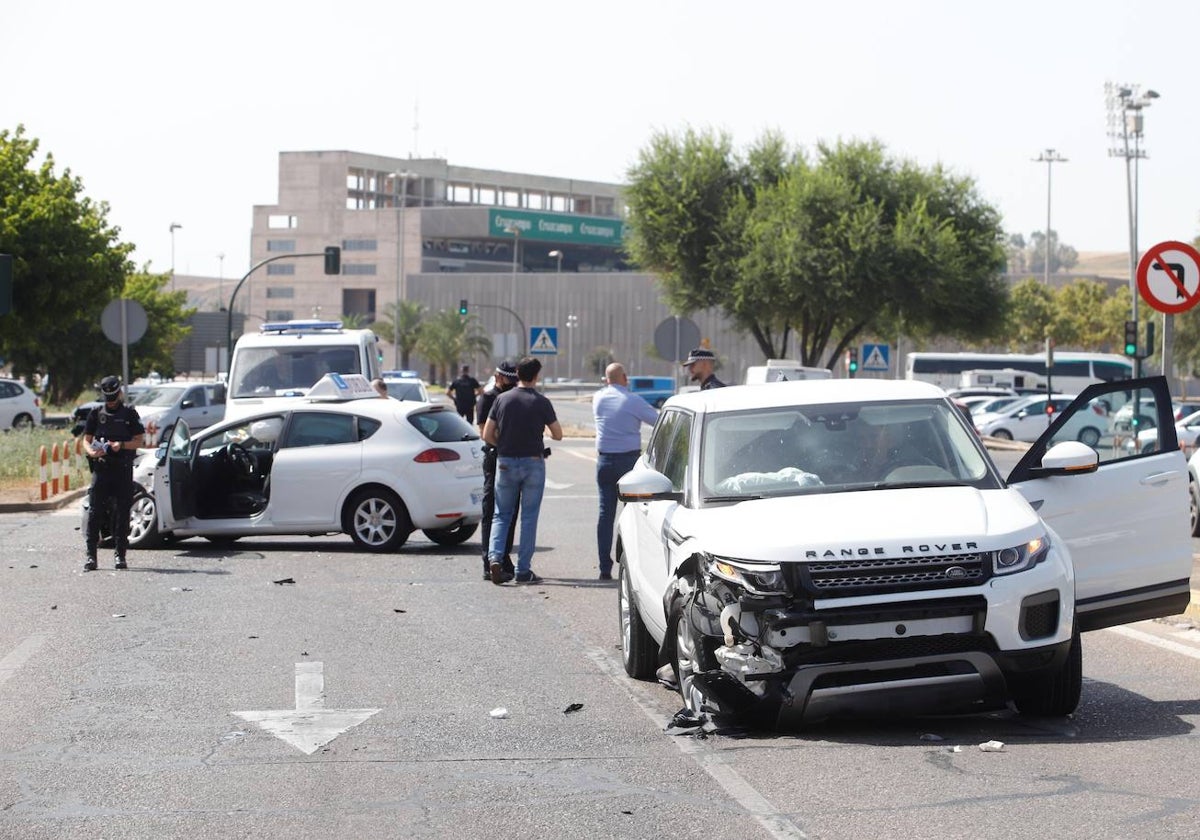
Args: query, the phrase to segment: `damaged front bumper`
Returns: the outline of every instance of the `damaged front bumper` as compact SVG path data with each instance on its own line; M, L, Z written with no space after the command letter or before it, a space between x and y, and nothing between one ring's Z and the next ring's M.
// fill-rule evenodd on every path
M773 714L780 729L833 717L965 712L1003 707L1010 695L1009 679L1014 675L1062 666L1071 642L1054 640L1058 613L1045 620L1047 644L1033 644L1015 651L1001 651L987 629L988 601L981 593L932 598L906 597L900 601L820 609L808 598L748 591L743 581L733 582L726 575L702 574L677 591L680 621L688 621L699 644L705 645L715 667L695 673L692 683L704 696L708 710L733 714L759 709ZM1031 609L1047 609L1047 592L1030 599Z

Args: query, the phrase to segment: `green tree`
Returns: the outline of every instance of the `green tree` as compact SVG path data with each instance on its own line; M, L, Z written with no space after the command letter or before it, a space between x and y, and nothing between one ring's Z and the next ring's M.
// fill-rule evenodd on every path
M1110 348L1120 340L1118 334L1122 329L1122 322L1111 318L1111 307L1109 302L1114 299L1103 283L1079 279L1059 289L1055 295L1055 313L1051 331L1057 345L1090 351L1102 351Z
M861 334L892 334L901 327L907 334L975 337L999 331L1007 291L1000 276L1005 258L998 213L978 197L972 181L889 159L878 142L820 145L814 164L787 148L778 135L768 134L742 159L734 156L727 136L689 132L680 137L657 134L629 173L630 253L636 262L660 275L667 301L680 313L716 306L755 340L766 357L782 355L792 331L798 332L803 364L831 364Z
M357 313L344 314L339 318L342 326L347 329L361 329L365 328L367 322L364 314L355 312Z
M426 319L420 333L416 349L437 369L439 379L445 383L451 380L450 374L462 360L490 354L492 350L491 338L474 315L461 316L456 309L438 311Z
M409 370L411 353L415 350L419 342L425 316L425 305L415 300L400 301L398 309L396 302L384 306L384 318L374 324L373 329L391 343L398 345L400 352L400 368Z
M597 377L602 377L607 366L616 360L613 348L602 346L598 346L586 354L584 362L585 369Z
M1046 244L1045 234L1041 231L1036 231L1031 234L1029 242L1025 247L1024 262L1029 272L1040 276L1044 275L1045 268ZM1050 234L1050 270L1052 274L1062 270L1068 271L1078 263L1078 253L1073 247L1059 243L1057 232L1052 230Z
M1006 333L1008 337L1008 350L1015 352L1036 352L1042 349L1044 341L1054 322L1057 310L1055 293L1040 280L1033 278L1026 278L1012 287L1006 312ZM1065 339L1055 334L1056 343L1064 346Z
M107 223L108 205L85 197L82 182L67 169L58 176L52 154L37 165L38 141L26 136L22 125L14 131L0 131L0 251L14 255L13 313L0 318L0 355L11 362L16 374L50 373L50 401L57 401L78 394L95 377L97 350L103 347L99 322L104 307L121 293L131 267L128 258L133 246L118 242L119 229Z

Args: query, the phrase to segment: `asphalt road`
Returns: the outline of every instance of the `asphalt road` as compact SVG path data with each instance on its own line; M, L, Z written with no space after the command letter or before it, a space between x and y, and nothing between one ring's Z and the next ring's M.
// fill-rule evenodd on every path
M1200 782L1191 771L1200 705L1200 634L1182 623L1152 622L1084 637L1084 701L1071 719L1031 719L1012 714L849 722L796 733L698 739L664 734L679 697L658 685L627 679L618 661L615 587L595 580L592 440L555 443L534 568L547 579L542 585L497 587L482 581L478 538L457 549L438 548L418 535L397 555L357 553L348 538L245 540L225 549L198 539L131 555L131 571L82 574L78 511L0 515L0 838L327 837L821 837L1191 837L1200 809ZM324 717L327 734L349 727L321 746L299 738ZM1003 741L1003 752L981 752L979 743Z

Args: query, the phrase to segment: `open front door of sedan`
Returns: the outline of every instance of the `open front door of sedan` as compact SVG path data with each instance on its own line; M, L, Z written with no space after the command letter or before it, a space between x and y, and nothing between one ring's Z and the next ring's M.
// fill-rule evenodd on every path
M192 443L187 423L180 418L168 432L168 443L164 463L156 470L154 478L154 491L160 531L167 532L178 528L182 522L195 515L196 505L194 483L191 479L192 471Z
M1177 444L1169 389L1163 377L1090 385L1054 422L1023 457L1009 477L1009 484L1022 494L1069 549L1075 573L1077 627L1083 631L1151 618L1182 613L1189 603L1192 556L1189 529L1189 493L1187 463ZM1097 456L1093 463L1080 466L1080 453L1090 463L1090 453L1071 435L1073 415L1080 411L1096 411L1091 403L1100 399L1115 412L1117 407L1139 397L1154 404L1157 440L1143 452L1127 446L1126 438L1139 432L1114 430L1112 422L1093 448ZM1055 461L1071 466L1054 469Z

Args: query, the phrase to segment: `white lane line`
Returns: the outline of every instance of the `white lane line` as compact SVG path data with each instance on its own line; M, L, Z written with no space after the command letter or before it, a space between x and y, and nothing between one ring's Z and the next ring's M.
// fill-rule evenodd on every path
M1145 632L1122 626L1106 628L1108 631L1127 638L1145 643L1192 658L1200 660L1200 648L1187 645L1161 638Z
M782 840L807 840L807 835L728 764L718 753L699 741L687 736L668 736L679 750L691 758L764 828L770 836ZM665 730L670 721L653 709L643 697L641 691L626 678L604 651L590 647L585 653L603 673L623 688L643 713L661 730Z
M33 634L28 637L11 652L0 661L0 687L15 674L49 638L50 634Z
M597 461L596 453L592 451L572 449L561 449L557 451L562 451L582 459L587 460L593 463Z

